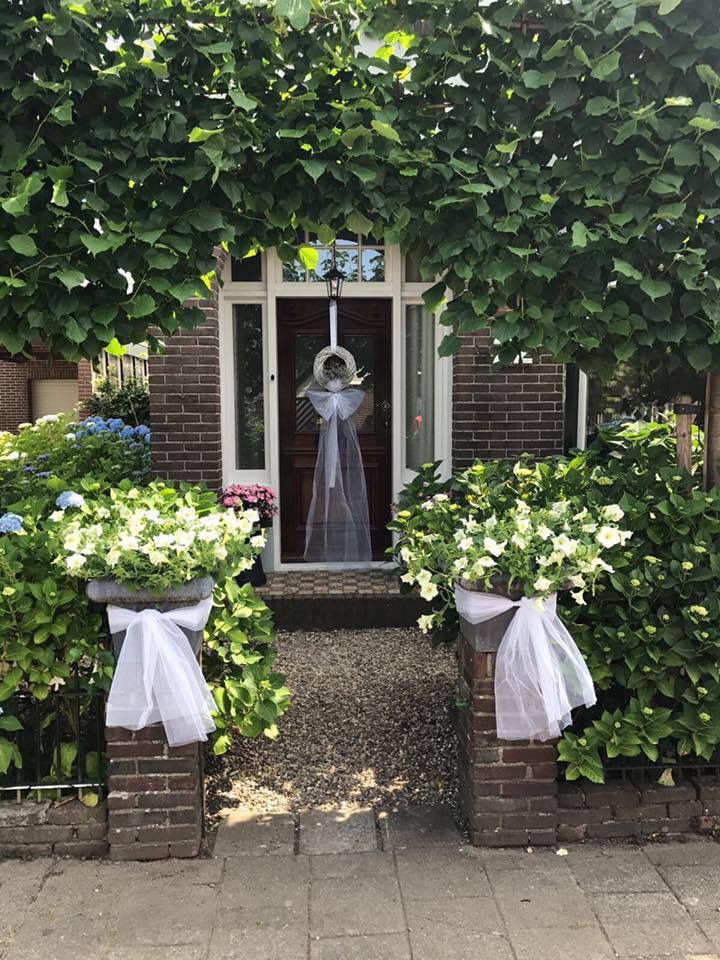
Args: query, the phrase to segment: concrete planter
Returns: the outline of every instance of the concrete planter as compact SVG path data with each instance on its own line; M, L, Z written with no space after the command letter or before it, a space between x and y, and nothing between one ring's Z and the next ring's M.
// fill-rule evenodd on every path
M214 581L211 576L196 578L176 587L170 588L158 595L146 590L136 590L111 578L95 579L88 582L86 592L89 598L95 602L106 605L110 604L138 612L147 609L153 609L164 612L181 607L192 606L212 595ZM181 628L187 637L195 654L199 656L203 638L203 631L193 631ZM120 654L126 631L121 631L112 635L113 649L116 657Z
M517 609L513 608L490 620L476 624L472 624L460 616L460 632L461 636L475 652L496 652L510 623L515 615ZM490 592L517 601L523 596L523 589L517 585L510 590L507 577L498 576L493 578L490 590L483 582L460 579L459 584L463 589L473 592L486 593Z

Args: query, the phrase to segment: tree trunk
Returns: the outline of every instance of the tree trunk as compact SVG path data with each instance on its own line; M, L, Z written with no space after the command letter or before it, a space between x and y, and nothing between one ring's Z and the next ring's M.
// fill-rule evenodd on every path
M675 430L676 436L676 449L677 463L679 467L690 474L692 470L692 427L693 415L684 413L677 413ZM688 395L678 395L676 402L683 405L689 405L693 399Z
M714 486L720 484L720 371L710 371L706 378L704 450L704 476L705 488L709 489Z

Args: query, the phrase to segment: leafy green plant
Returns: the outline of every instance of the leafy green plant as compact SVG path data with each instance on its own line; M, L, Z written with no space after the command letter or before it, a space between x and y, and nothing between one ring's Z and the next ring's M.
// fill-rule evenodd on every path
M128 424L136 426L150 424L150 398L148 384L144 381L134 378L127 381L120 386L115 386L109 379L103 379L95 386L93 394L85 404L89 414L101 416L106 419L111 418L120 418Z
M572 458L525 459L514 465L498 462L476 464L454 480L449 500L425 510L421 500L399 513L393 525L399 533L399 557L412 565L412 556L402 555L406 537L424 544L434 577L452 603L450 587L455 574L439 561L443 555L442 542L455 537L467 517L511 509L517 498L525 500L535 512L560 499L592 512L617 503L624 512L621 525L634 532L631 539L612 553L613 571L584 593L585 604L577 604L561 590L558 609L586 659L598 692L598 706L580 711L558 747L569 778L603 779L606 767L622 758L643 756L650 763L671 764L685 757L710 758L720 746L720 607L716 587L720 573L720 489L698 490L694 476L679 470L675 463L673 427L667 423L637 423L601 433L594 445ZM454 615L453 607L436 611L428 629L448 630L441 618ZM696 435L695 452L701 454Z
M275 658L274 631L271 614L266 604L256 596L249 585L239 586L232 578L216 586L213 609L205 634L203 668L217 706L215 717L217 732L213 745L215 754L224 754L230 746L235 733L248 737L255 737L262 734L274 740L278 735L277 722L290 705L290 694L282 676L272 670Z

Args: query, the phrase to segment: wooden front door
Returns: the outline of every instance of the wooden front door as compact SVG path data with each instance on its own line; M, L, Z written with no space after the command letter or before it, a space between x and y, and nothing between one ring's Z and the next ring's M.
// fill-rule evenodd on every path
M328 301L324 299L277 299L280 461L281 555L283 562L302 562L305 546L305 524L312 497L313 477L319 437L319 418L305 394L313 385L313 362L317 353L329 343ZM353 353L358 369L359 386L366 392L366 398L354 417L365 469L373 559L383 560L391 539L386 526L390 519L391 497L391 301L382 299L346 299L339 303L338 343Z

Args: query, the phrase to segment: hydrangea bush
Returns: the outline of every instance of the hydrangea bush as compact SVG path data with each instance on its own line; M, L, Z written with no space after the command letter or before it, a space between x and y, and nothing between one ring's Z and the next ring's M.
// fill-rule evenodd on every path
M270 525L274 517L279 512L277 502L277 493L271 488L263 484L256 483L254 484L232 484L225 489L221 496L221 501L224 506L234 509L252 509L257 510L261 524Z
M617 528L622 540L600 557L613 568L582 593L582 604L568 591L559 591L558 611L587 660L598 694L598 705L577 712L573 728L566 732L558 747L567 777L602 781L607 768L621 759L642 756L662 770L687 758L710 758L720 746L720 488L702 492L694 476L677 470L672 424L629 424L603 433L589 449L572 458L524 459L514 465L499 461L478 463L448 483L439 483L434 465L429 465L401 501L393 526L399 534L398 556L416 582L420 572L410 544L427 544L425 566L438 590L437 609L422 622L439 639L454 639L458 631L450 584L460 572L444 565L441 540L455 540L468 517L513 514L517 500L529 504L532 523L557 502L567 502L576 516L586 509L594 522ZM510 538L492 533L494 542Z
M213 494L200 488L183 486L179 489L159 481L140 489L124 481L106 495L88 502L76 494L66 494L57 499L59 509L50 516L58 525L50 543L57 554L55 562L70 575L84 579L112 577L124 583L158 591L210 573L221 579L227 573L236 574L251 567L255 555L265 544L265 535L252 533L258 519L257 511L229 511L220 509Z
M129 426L118 418L91 417L79 423L65 417L49 417L22 427L17 434L0 434L0 766L0 775L24 763L13 736L21 728L13 709L13 694L22 690L41 700L75 683L75 668L79 668L80 693L109 688L115 668L104 616L86 597L84 581L88 574L117 575L128 582L157 588L210 571L217 575L213 610L207 627L204 666L217 706L215 752L227 751L234 734L277 736L277 721L290 704L283 678L274 671L273 621L264 603L232 580L235 572L250 565L265 539L256 530L257 514L223 510L214 494L202 488L175 489L166 484L142 485L149 476L149 428Z

